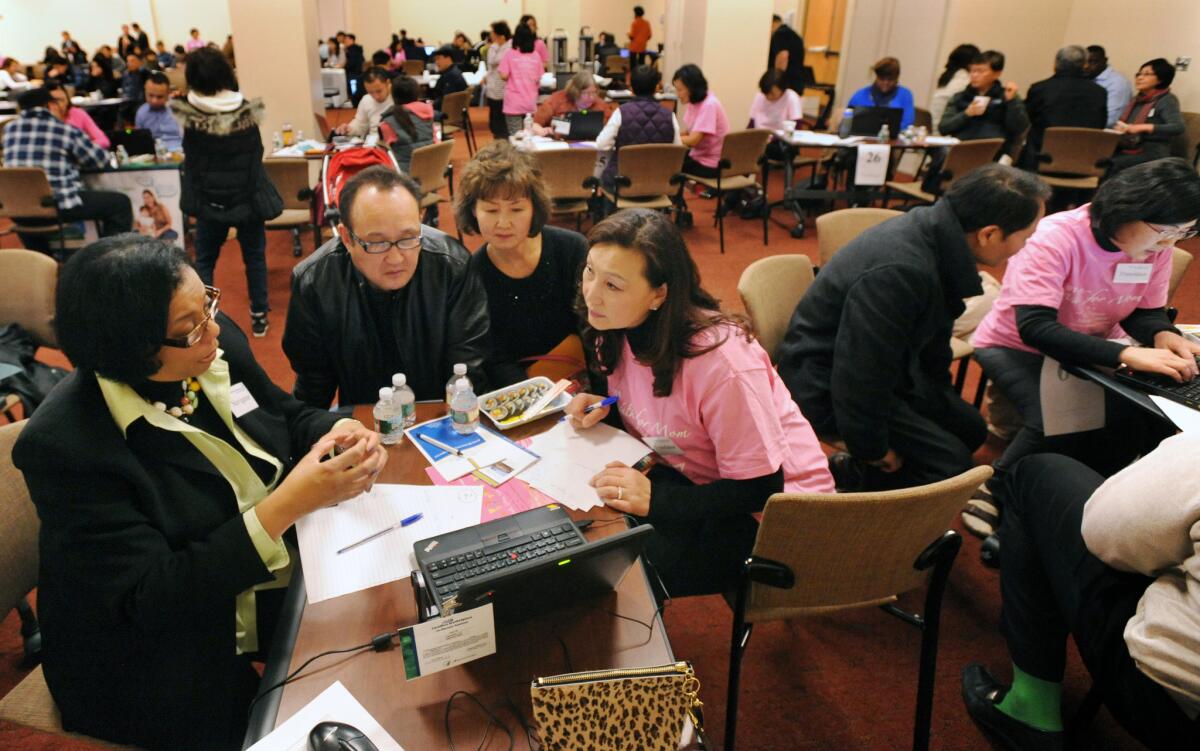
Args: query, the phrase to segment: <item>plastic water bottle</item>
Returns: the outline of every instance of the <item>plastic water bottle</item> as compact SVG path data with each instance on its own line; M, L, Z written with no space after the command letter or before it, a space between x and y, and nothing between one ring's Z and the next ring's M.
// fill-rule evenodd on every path
M373 415L377 431L380 435L380 441L385 445L393 445L400 441L403 434L402 418L397 407L393 402L393 389L389 387L379 389L379 400L373 408Z
M155 153L156 161L161 163L167 161L169 152L165 144L161 138L155 138Z
M279 131L275 131L273 135L273 145L275 152L283 148L283 141L281 135Z
M295 135L296 143L300 143L304 141L304 135L303 130L297 130Z
M129 155L125 146L122 144L117 147L116 153L118 166L126 166L129 162Z
M523 131L527 136L531 134L533 129L533 118L531 113L527 113L524 117L523 124Z
M446 385L446 401L448 406L451 403L454 393L456 382L460 379L466 379L469 386L473 386L467 376L467 366L463 363L456 363L453 367L453 374Z
M451 423L455 431L460 434L470 434L477 431L479 424L479 418L478 399L472 390L469 381L463 376L457 380L450 406Z
M848 107L843 111L843 116L839 125L838 134L840 138L846 138L850 136L852 130L853 108Z
M890 141L890 130L888 125L885 122L881 127L878 136L878 141L885 143Z
M392 376L393 392L393 401L399 411L404 429L412 426L416 423L415 406L415 395L412 389L406 384L406 376L402 373L398 373Z

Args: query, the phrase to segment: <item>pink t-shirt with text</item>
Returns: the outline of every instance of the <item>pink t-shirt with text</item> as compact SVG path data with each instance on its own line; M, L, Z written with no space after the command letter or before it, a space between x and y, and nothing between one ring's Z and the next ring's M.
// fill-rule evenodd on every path
M736 327L724 326L702 333L700 341L712 343L714 337L725 337L723 343L705 354L682 361L668 398L653 395L653 373L649 367L636 361L626 341L620 362L608 378L609 393L621 396L618 405L626 430L638 438L668 437L679 450L660 454L664 460L696 484L706 484L721 479L751 479L775 473L782 465L785 492L834 492L834 483L817 438L777 374L764 350L756 341L748 342Z
M504 93L502 110L505 115L521 115L534 112L536 108L539 84L543 71L543 63L537 53L523 53L514 48L500 60L498 71L508 76Z
M710 91L702 102L687 104L684 114L684 124L689 132L697 132L705 134L698 144L690 148L690 156L697 162L705 166L715 168L720 161L724 138L729 129L726 113L716 96Z
M756 94L751 106L749 116L754 123L754 127L759 129L782 130L784 121L789 120L795 121L802 118L802 103L798 94L790 89L785 89L782 97L774 102L769 101L761 92Z
M1123 252L1109 252L1098 245L1091 231L1087 204L1076 209L1055 214L1043 219L1022 250L1009 260L999 298L974 333L972 341L975 348L1000 346L1031 352L1038 352L1022 341L1016 326L1015 306L1036 305L1057 308L1059 322L1074 331L1104 338L1115 338L1125 335L1118 324L1137 308L1154 308L1165 306L1172 263L1172 253L1169 248L1153 253L1139 265ZM1118 266L1151 265L1149 281L1142 283L1115 282Z

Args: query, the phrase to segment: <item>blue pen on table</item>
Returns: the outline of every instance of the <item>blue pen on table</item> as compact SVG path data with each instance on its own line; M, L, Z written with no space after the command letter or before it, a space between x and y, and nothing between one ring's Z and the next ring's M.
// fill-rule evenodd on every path
M372 534L337 551L339 555L382 536L387 533L401 527L406 527L418 521L423 517L423 513L417 513L405 518L398 523Z
M614 395L608 397L597 403L592 404L584 409L584 413L587 414L599 409L611 406L617 402L619 398L619 395Z

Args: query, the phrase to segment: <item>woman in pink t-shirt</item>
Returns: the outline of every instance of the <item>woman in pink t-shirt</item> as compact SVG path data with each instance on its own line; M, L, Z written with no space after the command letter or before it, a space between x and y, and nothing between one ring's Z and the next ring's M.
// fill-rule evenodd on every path
M527 25L519 25L514 33L512 49L501 59L498 69L499 76L505 83L503 98L503 111L510 136L520 132L524 126L524 115L533 113L536 109L540 80L544 69L542 60L533 49L535 40L533 33Z
M1046 451L1071 454L1082 461L1102 464L1095 468L1103 474L1114 472L1146 448L1138 443L1141 415L1122 415L1122 400L1110 400L1101 452L1084 444L1084 433L1047 439L1043 434L1040 380L1044 357L1074 364L1115 367L1123 364L1135 370L1162 374L1180 382L1195 378L1200 347L1184 339L1165 314L1174 243L1196 234L1200 207L1200 177L1183 159L1164 159L1128 169L1101 185L1091 204L1044 218L1025 246L1008 264L999 298L972 336L976 356L986 373L1020 410L1025 425L995 465L996 474L988 486L1003 504L1004 477L1015 461L1026 455ZM1131 346L1111 340L1127 334L1140 344Z
M616 406L625 429L655 450L662 463L647 475L615 462L591 480L601 498L614 509L651 522L657 531L647 551L671 596L721 592L735 581L740 566L752 549L757 527L752 512L760 511L772 492L834 492L834 483L815 435L744 322L721 312L715 299L700 287L698 273L679 232L665 216L649 209L621 210L595 226L589 234L590 247L582 278L580 308L586 319L582 337L593 371L607 379L606 394L620 398ZM608 417L611 408L585 409L603 400L601 395L579 394L566 409L575 427L587 428Z
M801 99L795 91L786 87L782 72L772 68L761 76L758 84L759 90L752 102L749 115L749 127L776 131L786 129L786 123L790 121L794 124L803 117ZM788 160L787 150L782 142L773 136L767 147L767 157L779 161Z
M727 116L719 100L708 89L708 84L700 68L693 64L686 64L678 69L673 76L673 83L681 103L686 104L680 135L681 142L690 148L683 165L683 172L703 177L717 177L725 134L729 131Z

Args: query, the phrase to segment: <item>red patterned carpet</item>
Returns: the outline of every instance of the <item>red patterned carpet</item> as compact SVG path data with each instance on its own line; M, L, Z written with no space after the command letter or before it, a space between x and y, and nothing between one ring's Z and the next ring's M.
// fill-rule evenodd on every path
M739 744L744 749L795 751L802 749L898 749L911 745L919 639L918 631L873 608L831 616L765 624L755 629L743 665ZM1004 647L996 627L999 610L998 576L978 563L978 540L968 535L946 590L932 730L932 749L961 750L989 747L966 715L959 693L959 671L970 661L981 660L1004 678L1010 673ZM663 614L676 656L693 661L701 682L709 735L716 749L722 737L731 617L728 607L718 596L673 601ZM707 287L731 309L742 310L735 288L741 271L755 259L771 254L804 252L816 259L815 230L805 240L793 240L782 225L772 224L770 246L762 245L761 223L730 219L726 226L726 254L719 255L716 229L710 225L713 202L690 198L697 226L685 234ZM280 386L291 387L292 375L280 346L293 259L289 235L271 232L268 246L272 326L267 338L251 341L260 361ZM216 274L226 309L243 328L249 325L246 287L239 251L232 241L227 244ZM94 744L66 740L0 722L0 749L96 749ZM0 624L0 696L26 674L19 666L20 640L15 612ZM1138 748L1103 711L1084 737L1083 747L1113 749ZM1200 273L1193 270L1175 298L1181 321L1200 322ZM1081 700L1090 683L1077 657L1071 659L1063 698L1068 717ZM982 463L994 459L1000 446L993 438L976 457ZM487 141L486 120L475 113L480 140ZM451 211L442 210L443 229L454 232ZM465 144L456 146L456 168L467 159ZM919 610L922 596L908 598L900 604ZM61 356L49 351L42 359L61 363ZM304 236L306 254L312 251L310 236ZM1191 251L1200 253L1200 242L1191 242ZM467 238L467 247L476 248L479 241ZM6 238L5 246L13 247L15 238ZM975 391L973 378L966 393Z

